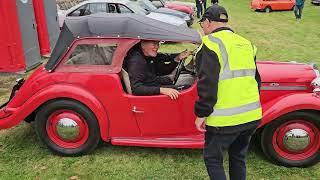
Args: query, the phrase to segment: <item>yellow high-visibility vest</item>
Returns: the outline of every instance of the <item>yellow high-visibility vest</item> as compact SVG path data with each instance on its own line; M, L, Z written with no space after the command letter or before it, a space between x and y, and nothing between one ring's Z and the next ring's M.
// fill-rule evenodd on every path
M257 120L262 118L262 112L258 87L255 77L256 67L254 59L257 49L250 41L228 30L224 30L202 37L202 43L217 54L219 61L221 67L219 77L217 97L217 102L213 108L213 113L206 118L206 125L216 127L233 126L242 124Z

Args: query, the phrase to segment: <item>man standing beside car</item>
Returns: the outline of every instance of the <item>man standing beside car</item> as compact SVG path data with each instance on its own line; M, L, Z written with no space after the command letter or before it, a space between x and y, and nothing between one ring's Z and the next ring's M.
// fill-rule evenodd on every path
M233 30L227 27L228 15L225 9L221 6L215 4L206 10L200 21L200 25L206 35L202 39L202 43L196 57L196 66L199 80L197 86L199 99L195 104L195 113L197 117L195 122L196 128L200 131L205 133L204 160L210 179L226 180L226 177L223 166L223 156L224 151L228 151L229 157L229 174L231 180L246 180L246 167L245 158L251 137L254 133L260 122L262 117L262 111L260 101L259 92L260 76L257 70L255 61L256 47L249 41L233 32Z

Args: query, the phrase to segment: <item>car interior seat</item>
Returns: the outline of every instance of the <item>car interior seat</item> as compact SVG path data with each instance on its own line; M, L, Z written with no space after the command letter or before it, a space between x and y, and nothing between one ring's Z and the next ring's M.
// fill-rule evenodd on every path
M128 74L122 67L121 72L122 78L127 92L128 94L132 94L132 92L129 76Z

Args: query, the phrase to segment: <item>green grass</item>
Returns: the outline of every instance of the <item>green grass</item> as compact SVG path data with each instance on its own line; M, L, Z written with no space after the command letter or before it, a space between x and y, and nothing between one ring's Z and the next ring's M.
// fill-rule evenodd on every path
M18 126L7 130L0 130L0 179L208 179L202 157L202 150L194 150L150 148L128 147L118 147L103 143L91 154L79 157L70 158L56 156L49 152L46 147L39 142L30 124L23 123ZM282 61L315 62L320 63L320 7L310 5L309 0L305 5L302 21L296 21L292 11L272 12L273 13L254 12L249 10L249 0L221 0L221 4L225 6L230 15L230 25L238 33L254 42L258 48L258 59ZM268 160L258 147L252 146L249 151L247 160L248 170L248 179L288 179L292 180L309 179L320 179L320 164L307 168L289 168L275 165ZM2 76L0 80L0 101L4 101L8 95L14 80L17 76ZM191 45L177 46L172 44L165 45L162 50L168 52L181 51L186 48L193 49ZM224 164L227 168L227 156ZM195 22L194 28L200 27Z

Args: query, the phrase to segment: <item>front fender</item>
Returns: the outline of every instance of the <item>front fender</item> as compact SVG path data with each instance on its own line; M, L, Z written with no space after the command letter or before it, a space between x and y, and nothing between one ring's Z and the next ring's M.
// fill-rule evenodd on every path
M284 96L282 96L267 103L263 104L262 103L263 115L262 122L259 126L263 126L273 120L283 115L294 111L303 110L316 110L320 111L320 97L316 97L311 93L301 93L297 94L291 94Z
M4 129L12 127L18 124L26 118L30 114L42 105L48 101L60 98L67 98L76 100L82 103L88 107L95 115L99 123L101 136L104 141L108 141L108 132L109 124L108 119L107 112L103 106L99 101L93 94L82 88L73 85L63 84L58 84L54 85L51 85L37 92L24 103L18 107L10 107L10 103L2 110L11 115L0 119L0 129Z

